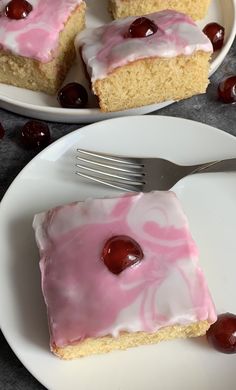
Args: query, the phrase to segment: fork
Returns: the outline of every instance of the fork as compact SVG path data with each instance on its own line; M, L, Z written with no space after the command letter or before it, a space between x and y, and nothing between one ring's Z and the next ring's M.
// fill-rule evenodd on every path
M149 158L129 157L93 152L81 149L77 149L78 154L76 157L78 161L76 165L77 169L76 174L84 178L112 187L125 191L138 192L148 192L154 190L170 190L178 181L184 177L192 174L208 172L223 172L236 171L236 158L212 161L194 165L178 165L172 162L162 158Z

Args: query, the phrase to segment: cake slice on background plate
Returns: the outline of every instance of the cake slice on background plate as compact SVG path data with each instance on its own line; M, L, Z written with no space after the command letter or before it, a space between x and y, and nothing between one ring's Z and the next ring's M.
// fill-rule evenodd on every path
M205 334L210 325L216 321L215 309L203 273L198 264L198 250L191 236L187 220L179 201L173 192L153 192L127 195L111 199L89 199L56 208L36 215L33 224L40 253L40 262L42 289L48 314L51 350L62 359L69 359L147 344L152 344L164 340L199 336Z
M77 33L81 31L85 26L85 2L81 0L52 0L48 1L42 0L4 0L0 2L0 82L32 90L45 92L49 94L55 94L62 83L75 58L74 39Z
M98 97L100 109L105 112L123 110L171 100L178 100L190 97L197 94L204 93L208 84L209 63L213 49L210 41L190 17L178 12L167 10L139 17L131 17L120 19L94 29L90 28L77 35L75 43L78 54L82 56L87 72L91 79L92 91Z
M142 15L163 10L169 9L174 10L185 13L192 17L194 20L198 20L202 19L206 16L209 6L211 0L147 0L109 0L109 9L111 12L114 19L127 17L128 16L133 16Z

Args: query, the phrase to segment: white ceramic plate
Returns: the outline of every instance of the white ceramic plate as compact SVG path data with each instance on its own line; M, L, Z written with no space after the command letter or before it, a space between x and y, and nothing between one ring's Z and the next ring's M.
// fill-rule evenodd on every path
M76 123L89 123L109 118L116 117L150 113L167 105L171 104L171 102L151 105L136 109L113 113L103 113L97 108L93 98L90 96L89 104L91 108L85 109L66 109L59 107L56 97L52 97L45 94L5 85L0 84L0 107L19 114L39 119L59 122ZM212 0L212 2L207 17L199 23L200 27L205 26L208 22L213 21L217 22L225 26L226 36L224 47L214 56L210 72L211 76L216 70L223 60L231 47L236 31L236 0ZM101 0L97 1L91 0L87 0L87 26L97 26L112 20L107 10L107 6L108 0ZM79 78L77 69L79 69L76 63L71 70L65 82L74 81L78 81L87 87L87 81L83 75Z
M236 139L226 133L196 122L166 117L143 116L128 118L120 118L97 123L69 134L50 146L40 154L20 173L7 192L0 206L0 323L3 332L13 350L29 371L50 390L66 390L70 389L93 390L158 390L200 390L235 390L235 355L224 355L211 348L203 338L164 342L157 345L140 347L122 352L118 352L66 362L58 359L49 352L46 313L40 290L40 276L38 264L38 254L31 225L34 214L57 205L90 197L112 196L117 195L117 191L83 181L73 174L75 161L76 147L87 148L100 151L145 156L159 156L187 164L236 155ZM236 224L236 173L220 174L216 173L188 177L177 184L174 189L181 201L189 219L192 233L200 248L200 263L205 272L218 312L230 311L236 313L235 286L236 264L235 260L236 248L235 232Z

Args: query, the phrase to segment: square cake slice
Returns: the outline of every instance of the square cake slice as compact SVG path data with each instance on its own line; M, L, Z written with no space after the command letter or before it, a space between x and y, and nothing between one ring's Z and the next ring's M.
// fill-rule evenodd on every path
M109 8L111 12L114 19L123 18L129 16L141 15L168 9L174 10L185 13L192 17L194 20L198 20L202 19L206 16L209 6L211 0L147 0L109 0Z
M32 90L44 92L50 94L55 94L62 83L75 57L74 41L75 35L85 27L85 2L81 0L28 0L28 9L29 13L25 18L17 19L11 19L17 16L21 9L17 1L9 2L13 5L7 17L6 12L6 7L9 1L5 0L0 2L0 82Z
M48 313L51 350L62 359L69 359L147 344L180 337L183 338L203 335L216 319L215 309L203 273L198 264L198 251L190 233L187 219L175 194L171 192L153 192L127 195L111 199L92 199L63 206L36 215L33 224L40 253L40 262L42 289Z
M75 43L78 53L82 57L91 80L93 93L98 97L101 110L105 112L123 110L171 100L178 100L190 97L196 94L204 93L208 84L209 62L212 52L212 45L210 41L194 22L187 15L177 12L168 10L147 15L139 18L131 17L114 21L109 24L93 29L87 29L77 36Z

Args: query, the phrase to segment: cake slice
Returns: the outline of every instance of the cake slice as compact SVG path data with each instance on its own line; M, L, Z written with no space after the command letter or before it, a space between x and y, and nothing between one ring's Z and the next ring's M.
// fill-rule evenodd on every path
M191 236L186 217L176 196L171 192L152 192L128 195L111 199L91 199L59 207L35 216L33 224L40 253L40 262L42 289L48 314L51 350L62 359L69 359L147 344L156 343L162 340L202 336L216 319L215 309L203 274L198 263L198 250Z
M10 1L12 5L8 17L6 14L6 7L10 0L3 0L0 4L0 82L32 90L45 92L49 94L55 94L62 83L75 57L74 41L75 35L85 27L85 2L81 0L52 0L48 1L42 0L16 0ZM19 19L12 19L12 17L24 16L24 12L21 7L26 7L29 12L26 16ZM22 15L18 14L22 10Z
M187 15L177 12L168 10L147 15L139 18L131 17L114 21L109 24L93 29L86 29L76 37L75 45L85 64L87 72L91 79L92 89L94 93L98 98L101 110L105 112L123 110L171 100L178 100L190 97L196 94L204 93L208 84L209 62L212 52L212 45L210 41L194 22Z
M147 0L109 0L109 8L111 12L114 19L123 18L129 16L141 15L168 9L174 10L185 13L192 17L194 20L198 20L203 19L206 15L210 4L210 0Z

